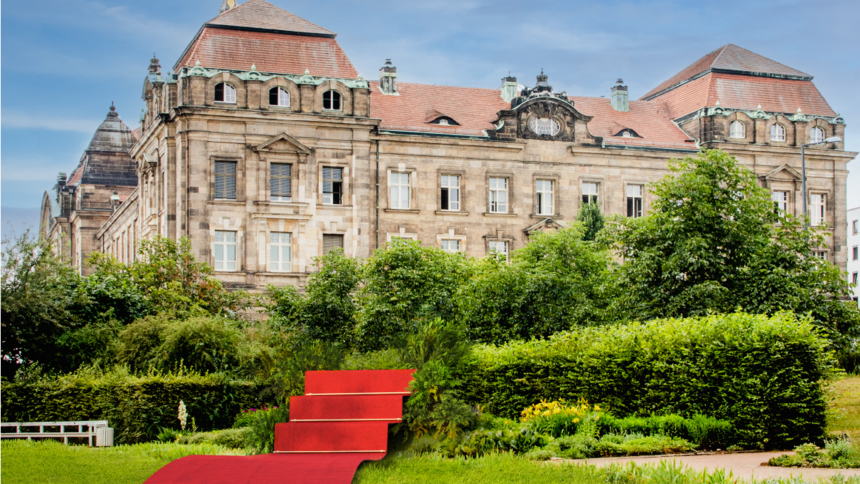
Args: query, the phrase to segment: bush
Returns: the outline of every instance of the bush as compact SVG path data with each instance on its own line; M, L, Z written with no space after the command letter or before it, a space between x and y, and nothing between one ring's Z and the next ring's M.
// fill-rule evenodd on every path
M235 428L208 432L200 432L183 434L175 433L173 440L180 444L189 445L209 444L221 446L233 449L244 449L252 444L252 428ZM159 440L161 440L161 434L159 434Z
M772 458L768 463L769 465L783 467L830 468L860 468L860 448L847 438L825 441L825 450L813 444L804 444L796 447L794 455L784 455Z
M121 367L108 372L95 369L85 369L65 376L38 379L26 382L9 382L4 380L2 384L2 421L48 421L107 420L116 430L116 443L133 443L155 440L163 428L178 429L177 408L180 400L185 402L190 421L193 416L200 430L231 428L235 416L241 409L264 404L257 399L262 387L250 382L231 380L219 374L202 375L197 373L152 373L135 377Z
M689 418L684 418L675 414L663 416L637 417L616 418L607 414L599 420L600 435L612 433L624 434L637 433L647 436L662 435L681 438L689 441L702 448L709 449L725 449L735 443L735 436L730 422L703 415L697 414Z
M275 429L276 424L287 422L289 415L289 410L286 406L280 407L276 406L270 409L258 410L252 413L252 417L250 421L250 433L248 440L251 448L258 454L272 452L274 447Z
M820 337L809 319L783 313L768 317L738 313L700 318L661 320L640 324L581 329L556 335L549 340L478 347L474 358L463 371L461 390L464 400L475 405L485 405L488 412L513 419L525 407L542 400L581 399L605 403L613 412L629 415L676 413L682 415L706 414L729 422L736 433L739 445L746 447L784 448L801 442L820 439L825 433L825 385L837 370L826 340Z

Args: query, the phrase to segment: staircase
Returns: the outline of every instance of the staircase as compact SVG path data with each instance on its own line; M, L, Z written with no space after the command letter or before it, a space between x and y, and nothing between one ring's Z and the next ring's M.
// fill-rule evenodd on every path
M401 422L403 398L410 394L408 387L414 370L362 370L358 371L311 371L306 373L305 396L290 397L290 422L275 425L274 454L254 456L189 456L170 463L147 480L146 484L204 484L233 483L240 484L293 483L297 484L314 483L350 484L360 462L371 460L381 460L387 453L388 425Z

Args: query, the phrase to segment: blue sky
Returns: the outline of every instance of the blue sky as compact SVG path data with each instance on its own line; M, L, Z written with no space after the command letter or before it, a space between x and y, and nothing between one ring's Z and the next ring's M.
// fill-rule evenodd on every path
M529 86L543 67L555 88L574 95L593 96L607 95L616 78L623 77L635 99L708 52L726 43L733 43L815 76L814 81L832 107L846 119L846 149L860 152L860 54L855 50L860 43L860 1L758 0L754 2L641 1L590 1L426 0L419 2L371 2L268 0L282 8L338 33L338 41L364 76L373 79L386 58L393 58L401 81L495 88L509 71ZM150 0L146 2L119 0L30 0L2 5L2 146L2 204L4 221L31 220L35 226L42 193L53 185L57 172L71 172L113 100L125 122L135 129L143 104L139 96L150 57L154 51L167 71L204 22L217 15L221 0ZM848 206L860 206L860 160L849 164Z

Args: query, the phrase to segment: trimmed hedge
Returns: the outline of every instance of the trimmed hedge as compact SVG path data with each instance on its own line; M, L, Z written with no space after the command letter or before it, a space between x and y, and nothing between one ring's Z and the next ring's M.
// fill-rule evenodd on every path
M462 395L469 403L484 406L489 413L515 419L524 408L540 401L584 399L607 407L616 415L663 415L673 413L688 417L703 414L730 422L740 445L750 448L790 448L800 443L818 440L825 434L826 384L838 371L827 341L819 336L808 318L799 318L784 311L771 317L741 313L686 319L655 320L649 323L585 328L558 334L548 340L513 343L499 347L479 346L463 374Z
M235 417L243 409L262 406L259 397L262 387L254 383L230 380L220 375L178 374L152 374L134 377L121 369L108 374L84 371L55 378L46 378L24 383L2 381L2 421L64 421L105 419L116 431L116 443L133 443L155 440L161 427L180 429L177 413L180 400L184 401L188 413L187 430L191 427L193 417L199 431L231 428Z

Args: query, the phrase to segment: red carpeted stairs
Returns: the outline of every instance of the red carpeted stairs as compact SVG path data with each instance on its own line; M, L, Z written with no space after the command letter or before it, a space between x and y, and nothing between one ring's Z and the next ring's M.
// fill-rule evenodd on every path
M351 482L359 464L367 460L381 460L387 452L388 424L401 422L403 397L410 394L408 387L414 370L311 371L306 373L305 395L290 398L290 422L276 425L274 453L256 456L190 456L179 459L167 465L147 480L147 484L197 484L338 483L347 484Z

